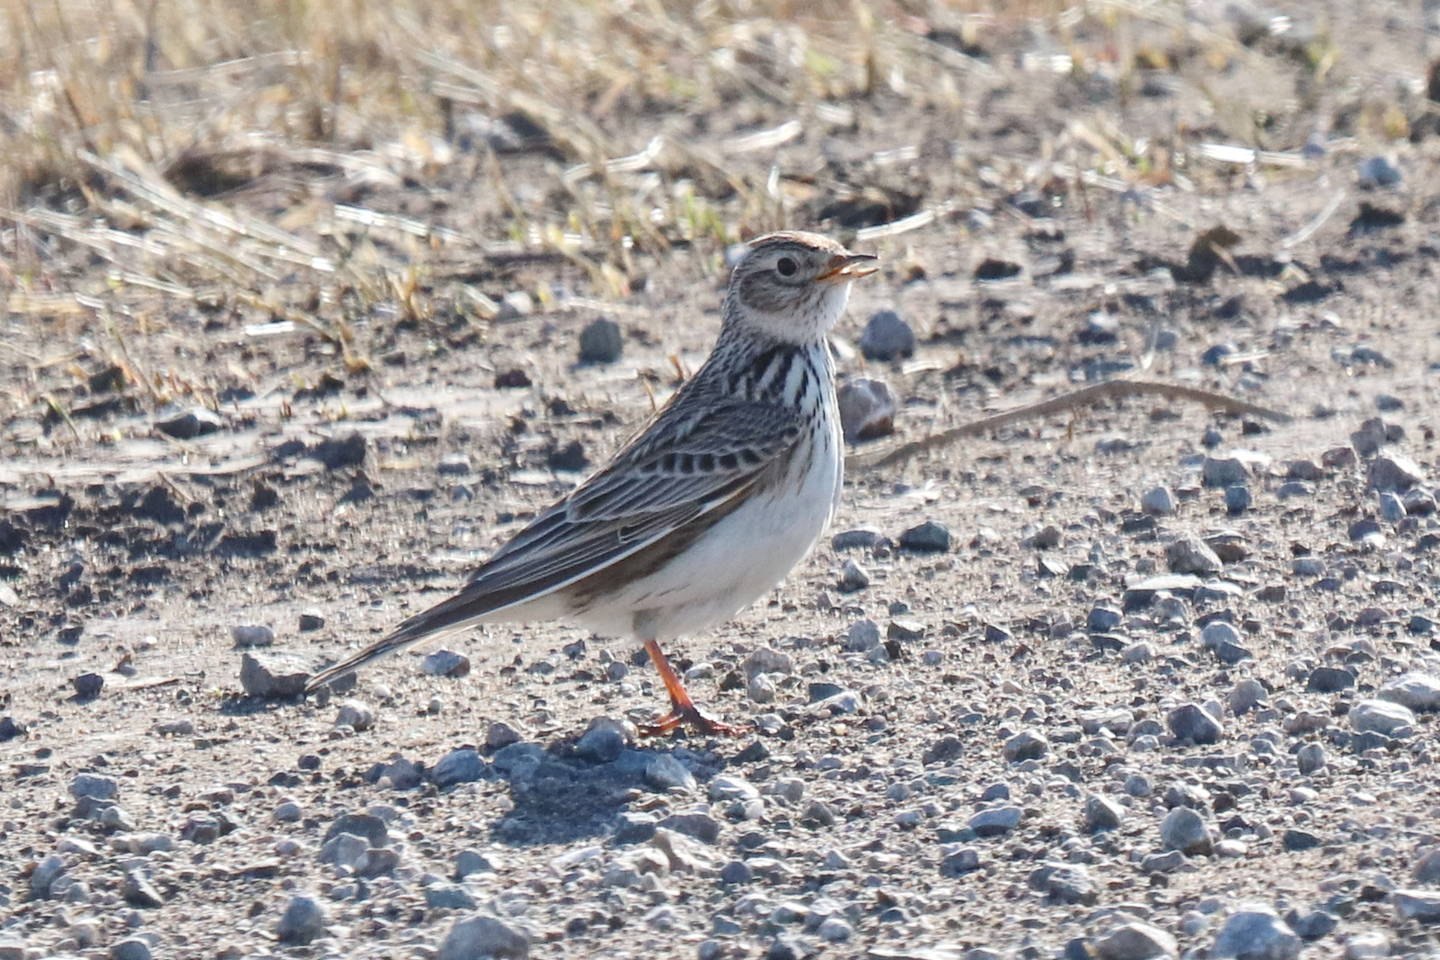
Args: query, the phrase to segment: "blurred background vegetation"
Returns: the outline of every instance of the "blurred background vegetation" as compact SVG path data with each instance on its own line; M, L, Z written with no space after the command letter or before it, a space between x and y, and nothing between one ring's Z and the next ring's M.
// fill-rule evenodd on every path
M135 318L142 304L179 302L304 323L339 344L348 342L350 320L379 302L411 322L457 313L489 320L504 313L515 266L548 257L577 272L579 288L596 298L624 298L646 271L637 258L698 246L718 273L725 244L780 226L809 226L868 241L950 222L964 227L974 209L1032 217L1039 209L1084 203L1090 190L1164 209L1165 196L1233 190L1262 169L1277 177L1314 155L1424 139L1435 128L1418 13L1407 5L1188 3L1129 0L842 3L565 0L543 3L221 0L2 0L0 17L0 280L11 316ZM541 284L529 292L543 309L553 290Z

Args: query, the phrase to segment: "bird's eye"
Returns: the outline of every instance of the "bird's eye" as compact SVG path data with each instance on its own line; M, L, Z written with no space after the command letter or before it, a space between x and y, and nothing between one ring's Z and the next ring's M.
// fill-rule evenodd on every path
M781 257L776 264L776 270L781 276L788 277L792 276L798 271L798 265L795 260L789 257Z

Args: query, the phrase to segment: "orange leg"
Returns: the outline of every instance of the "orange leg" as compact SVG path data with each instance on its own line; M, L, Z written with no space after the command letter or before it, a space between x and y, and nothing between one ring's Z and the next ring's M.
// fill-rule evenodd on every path
M672 704L671 712L652 724L641 725L640 733L651 736L669 733L683 726L703 735L741 736L751 732L751 727L727 724L707 716L696 706L657 642L653 640L646 640L644 646L668 693Z

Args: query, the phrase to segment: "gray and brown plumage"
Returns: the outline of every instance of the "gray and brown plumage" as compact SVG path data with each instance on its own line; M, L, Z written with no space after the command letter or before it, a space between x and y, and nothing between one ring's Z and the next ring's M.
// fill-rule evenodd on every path
M804 557L824 530L840 497L844 459L827 334L844 311L851 281L874 272L873 257L854 253L820 235L786 231L755 240L733 270L725 296L721 332L710 357L641 432L574 491L543 512L474 571L458 594L402 622L391 634L312 678L306 690L315 689L380 657L440 633L484 622L565 620L605 635L642 640L670 695L673 710L646 730L660 733L684 724L706 733L739 732L699 712L658 644L724 622L773 587Z

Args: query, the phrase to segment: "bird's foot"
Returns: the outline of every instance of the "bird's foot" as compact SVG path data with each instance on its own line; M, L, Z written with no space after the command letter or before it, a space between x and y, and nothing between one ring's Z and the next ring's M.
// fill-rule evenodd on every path
M749 724L735 725L718 720L709 716L692 703L673 705L670 712L653 723L637 725L642 736L658 736L672 733L681 727L704 736L723 736L738 737L753 733L753 726Z

